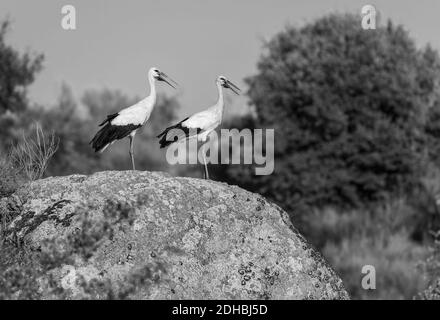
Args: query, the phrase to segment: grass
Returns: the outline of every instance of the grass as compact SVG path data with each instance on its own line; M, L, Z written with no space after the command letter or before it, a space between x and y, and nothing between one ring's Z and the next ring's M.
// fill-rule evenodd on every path
M35 125L35 136L31 137L26 137L23 133L23 140L15 146L11 148L7 156L0 157L0 198L7 197L14 193L18 188L27 182L41 178L44 174L50 159L55 153L58 146L58 142L54 134L46 135L40 125ZM11 212L6 208L2 208L0 214L0 299L35 299L38 295L37 280L41 270L37 267L31 257L19 248L7 241L5 237L5 230L12 218Z
M22 178L9 159L5 157L0 157L0 198L10 196L23 182Z
M11 148L7 156L0 156L0 198L7 197L14 193L19 187L30 181L42 178L47 168L49 161L58 149L58 140L53 132L50 134L45 134L41 126L36 122L35 127L34 136L28 136L27 138L23 132L23 140ZM3 234L6 225L10 220L10 216L9 212L0 212L0 244L4 243Z
M420 223L417 219L427 214L421 208L427 210L432 202L419 197L420 201L426 202L425 206L406 199L390 201L384 205L368 209L361 209L343 212L330 208L314 211L307 219L308 226L306 236L328 260L330 264L341 277L348 291L353 299L413 299L431 283L436 278L429 276L423 266L428 257L433 254L431 246L433 242L429 235L428 227L429 223ZM361 285L363 275L361 271L364 265L371 265L375 267L376 273L376 290L364 290ZM425 237L419 234L425 228ZM436 250L440 257L440 245Z
M10 149L9 156L11 162L20 174L23 174L29 181L33 181L42 178L47 168L49 161L56 152L58 148L59 142L54 133L46 134L38 123L35 126L34 136L26 137L23 132L22 141Z

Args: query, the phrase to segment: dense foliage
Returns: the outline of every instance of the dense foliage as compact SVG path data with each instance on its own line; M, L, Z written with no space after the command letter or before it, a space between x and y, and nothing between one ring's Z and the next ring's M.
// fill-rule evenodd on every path
M432 49L418 50L403 28L390 23L385 27L366 31L362 29L357 16L349 15L330 15L300 28L288 27L266 44L266 50L258 64L258 73L248 79L250 100L255 106L258 117L257 127L274 128L276 158L274 175L259 178L248 177L256 182L255 190L264 189L264 193L288 209L298 212L305 207L322 207L329 205L345 208L359 207L363 204L382 200L390 195L404 194L415 186L423 171L426 158L426 137L424 128L428 114L438 114L440 67L438 55ZM434 107L437 113L431 112Z
M10 24L8 20L7 20L0 24L0 115L8 110L13 111L19 111L25 109L27 104L26 89L34 80L36 73L40 70L43 57L42 55L34 55L30 53L21 54L7 43L5 38Z
M436 199L440 193L439 154L440 124L440 66L438 53L430 47L419 49L402 26L396 26L390 23L375 30L363 31L357 15L328 15L300 28L288 27L265 44L265 50L259 61L256 74L248 78L250 103L255 107L256 116L230 122L229 127L248 128L275 128L275 173L268 176L255 176L252 166L230 166L217 169L219 178L265 195L289 211L294 222L311 242L317 246L339 273L354 298L411 298L426 286L427 281L436 284L435 272L426 278L419 265L429 254L433 230L439 230L440 213ZM379 287L373 291L366 291L359 287L362 265L372 264L376 267ZM433 263L434 259L428 259L425 270L438 269Z

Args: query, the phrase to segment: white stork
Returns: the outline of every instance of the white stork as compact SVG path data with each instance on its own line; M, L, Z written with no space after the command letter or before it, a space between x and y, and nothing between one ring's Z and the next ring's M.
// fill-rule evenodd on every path
M156 89L155 84L156 80L165 82L174 88L177 83L158 69L153 67L148 71L148 76L150 87L150 95L137 103L118 112L107 116L107 119L102 122L99 126L103 126L96 134L90 143L95 152L103 152L107 147L115 142L128 136L130 141L130 147L129 152L131 159L133 171L135 170L135 166L133 146L134 137L137 130L147 122L150 116L156 102Z
M223 88L231 89L234 93L239 94L240 89L225 77L220 75L216 80L216 84L218 89L218 100L216 104L205 110L194 114L191 116L184 119L178 123L165 129L162 133L157 136L159 139L160 148L164 148L175 142L184 141L191 138L195 138L199 141L205 142L210 133L220 125L222 121L224 105ZM205 179L209 179L208 167L207 168L205 151L203 149L204 171Z

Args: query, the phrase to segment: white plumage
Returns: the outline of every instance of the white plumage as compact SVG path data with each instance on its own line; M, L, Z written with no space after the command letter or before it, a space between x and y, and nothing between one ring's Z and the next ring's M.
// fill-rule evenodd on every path
M240 89L236 86L224 76L219 76L216 81L218 92L218 100L216 104L206 110L196 113L176 124L167 128L158 136L161 149L162 148L166 147L175 142L182 141L187 139L196 138L200 141L205 141L211 132L217 128L221 124L223 115L224 103L223 91L222 88L226 88L231 89L234 93L239 94ZM204 152L203 153L205 172L205 178L209 179L209 175Z
M195 114L190 117L181 124L184 126L190 128L199 128L205 131L210 131L214 130L217 126L221 124L223 113L223 109L224 105L222 97L217 104L212 107L208 109Z
M122 110L116 114L108 115L106 120L105 120L99 125L104 127L102 127L90 142L96 153L97 152L102 152L110 145L117 141L126 137L129 137L130 141L130 148L129 152L132 163L133 170L135 170L133 143L134 137L138 129L144 125L150 117L156 102L156 92L155 81L164 81L174 88L176 88L168 81L176 82L167 76L167 75L156 68L151 68L148 73L148 77L151 91L149 96L135 104Z
M133 105L125 109L121 110L116 118L111 121L111 125L122 126L130 124L139 125L143 125L147 122L150 117L152 111L153 111L156 100L156 96L151 95Z

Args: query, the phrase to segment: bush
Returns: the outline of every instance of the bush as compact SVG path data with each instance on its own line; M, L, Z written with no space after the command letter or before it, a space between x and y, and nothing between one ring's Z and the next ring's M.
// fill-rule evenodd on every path
M26 137L23 133L22 141L11 149L9 156L17 171L25 176L29 181L33 181L42 178L48 166L49 161L57 150L59 141L53 132L49 135L45 135L40 125L36 123L35 130L35 135L32 137Z
M248 79L250 100L255 107L258 118L255 127L275 129L275 173L269 176L256 177L243 169L241 175L233 171L231 177L241 176L243 180L239 183L267 196L292 213L304 214L312 207L322 208L329 205L343 209L360 208L366 204L379 203L391 197L397 197L410 193L418 184L428 160L427 151L428 131L435 133L435 126L431 125L425 130L427 118L435 115L440 106L439 92L436 88L440 78L440 66L438 53L429 48L419 50L403 28L389 22L387 26L366 32L361 27L359 16L333 14L317 20L301 28L289 27L268 42L258 64L258 73Z
M15 190L19 187L21 179L18 173L10 162L8 158L0 157L0 198L8 196L15 192Z
M428 176L422 179L422 185L414 191L412 195L403 198L385 201L381 204L359 209L344 211L332 208L320 209L313 210L310 214L303 216L303 231L311 242L316 245L342 278L353 299L410 299L419 296L418 293L430 284L434 284L440 274L438 259L440 250L433 251L430 247L433 241L429 231L440 229L440 218L437 198L440 193L439 169L431 167ZM373 265L376 269L377 289L368 291L361 288L362 269L363 265ZM437 269L437 273L427 271Z
M28 104L27 95L27 88L34 80L35 76L41 69L43 56L28 53L22 54L6 43L6 36L10 27L10 20L0 22L0 116L7 111L17 112L25 110ZM0 127L0 132L3 130Z
M341 213L331 209L316 211L309 217L310 229L309 237L312 243L318 243L319 249L342 279L347 290L353 299L411 299L427 286L426 277L420 271L420 262L428 257L429 251L426 245L412 239L411 235L413 231L409 222L416 213L413 208L402 200L399 200L374 210L355 210ZM376 273L376 290L364 290L361 285L363 275L361 272L364 265L371 265L375 267Z
M53 133L49 135L45 135L41 127L37 124L35 128L35 136L26 138L23 134L23 139L12 148L7 156L0 156L0 198L11 195L21 185L27 182L42 178L47 168L49 161L56 151L58 146L58 141Z

